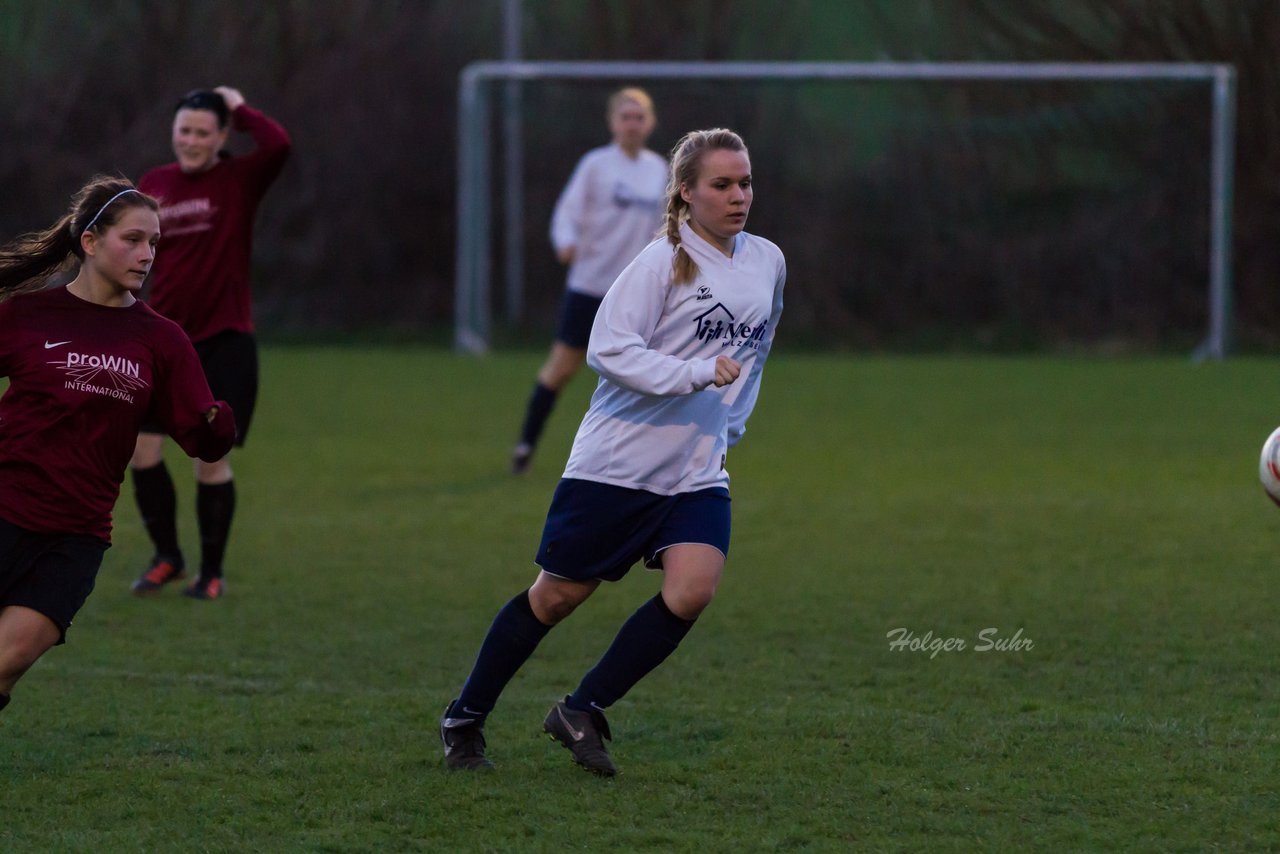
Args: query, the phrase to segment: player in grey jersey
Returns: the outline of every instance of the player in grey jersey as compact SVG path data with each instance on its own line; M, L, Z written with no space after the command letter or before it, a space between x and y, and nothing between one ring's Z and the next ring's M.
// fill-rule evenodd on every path
M517 474L526 470L559 393L583 366L592 323L600 302L620 271L652 240L661 223L662 198L667 177L667 165L663 157L643 147L656 125L652 101L645 91L631 87L614 92L608 102L607 119L614 142L592 150L582 157L558 200L552 217L551 238L558 259L569 266L556 337L527 404L521 435L512 457L512 469Z

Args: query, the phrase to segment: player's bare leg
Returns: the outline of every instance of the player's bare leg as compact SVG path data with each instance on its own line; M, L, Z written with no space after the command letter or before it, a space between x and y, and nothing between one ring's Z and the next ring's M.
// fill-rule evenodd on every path
M57 643L61 635L59 627L44 614L22 606L8 606L0 610L0 710L8 703L10 694L17 681L45 652Z

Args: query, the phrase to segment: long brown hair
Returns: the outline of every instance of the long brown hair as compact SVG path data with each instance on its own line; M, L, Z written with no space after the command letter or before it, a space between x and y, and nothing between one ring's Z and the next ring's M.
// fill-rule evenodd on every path
M689 218L689 206L680 193L682 186L694 186L698 179L703 155L713 150L747 151L746 145L738 134L728 129L717 128L689 132L678 142L671 155L670 177L666 191L667 203L663 233L676 250L673 262L673 284L685 284L693 281L698 271L697 264L681 245L679 225Z
M85 258L80 238L91 225L94 234L103 234L116 223L125 210L136 207L145 207L158 212L159 204L154 198L138 191L130 181L124 178L100 175L91 179L74 195L69 211L46 230L22 235L0 248L0 301L20 293L42 289L49 275L72 263L73 258L81 261Z

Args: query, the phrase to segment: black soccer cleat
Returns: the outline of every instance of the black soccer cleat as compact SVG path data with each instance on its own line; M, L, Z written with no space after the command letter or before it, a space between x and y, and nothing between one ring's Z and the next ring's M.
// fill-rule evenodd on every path
M527 471L530 466L534 450L533 446L524 442L517 445L513 451L511 461L511 469L513 474L522 474Z
M490 770L494 768L494 763L485 757L486 742L483 733L483 720L475 717L453 717L455 700L447 706L441 718L439 730L447 766L450 770Z
M553 740L558 742L571 751L575 762L587 770L600 776L612 777L617 774L618 770L603 743L604 739L613 740L606 718L601 711L594 709L588 712L574 710L563 701L555 704L544 721L543 727Z

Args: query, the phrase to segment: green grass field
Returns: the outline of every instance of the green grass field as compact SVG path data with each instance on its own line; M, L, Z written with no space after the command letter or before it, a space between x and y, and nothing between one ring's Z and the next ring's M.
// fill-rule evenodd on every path
M1252 359L1194 366L1183 360L897 358L774 354L747 438L732 456L736 536L721 593L677 654L610 712L619 778L593 779L539 733L542 716L607 646L617 625L658 586L656 576L636 569L556 629L509 688L488 727L494 775L451 775L444 770L434 728L498 606L530 582L542 518L592 383L580 376L554 418L534 471L520 480L506 474L506 458L540 353L470 360L427 349L276 349L265 352L263 397L248 449L236 461L241 500L228 561L228 597L216 603L130 597L127 586L149 556L126 484L114 547L66 646L52 651L26 676L0 720L0 849L7 851L286 851L1254 850L1276 846L1280 805L1275 574L1280 516L1256 484L1257 449L1280 418L1276 361ZM963 651L895 651L886 635L898 628L967 642ZM170 458L180 477L184 544L196 551L187 463ZM979 651L979 632L991 628L1032 648Z

